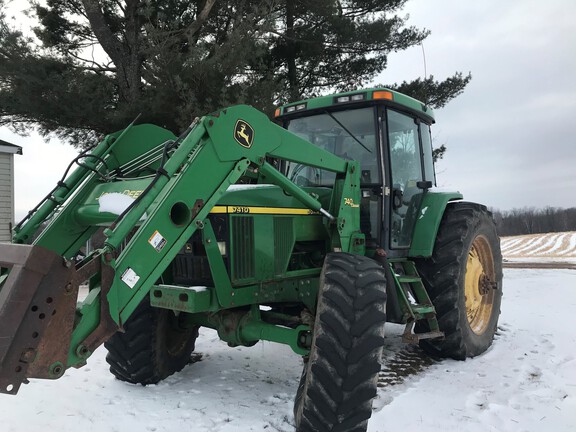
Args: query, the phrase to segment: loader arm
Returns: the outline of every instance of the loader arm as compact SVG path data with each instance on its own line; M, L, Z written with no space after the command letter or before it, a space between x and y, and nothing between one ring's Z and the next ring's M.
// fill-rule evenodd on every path
M16 394L21 384L29 378L60 378L67 367L82 367L89 355L115 332L120 329L195 231L204 229L208 215L229 187L247 174L259 183L274 184L311 211L321 213L333 248L363 254L363 238L359 229L360 175L357 162L344 160L315 146L269 121L264 114L248 106L234 106L200 118L179 139L166 130L150 125L130 126L123 131L107 136L91 153L83 155L78 168L54 188L49 197L30 214L26 221L15 229L14 244L0 245L0 392ZM269 162L273 159L281 159L339 173L331 192L330 205L325 209L319 200L288 179ZM100 226L105 226L105 244L76 264L71 259ZM115 192L135 198L128 206L113 210L102 211L102 198ZM40 225L49 221L48 226L31 245L26 244ZM89 281L88 295L77 304L79 286Z

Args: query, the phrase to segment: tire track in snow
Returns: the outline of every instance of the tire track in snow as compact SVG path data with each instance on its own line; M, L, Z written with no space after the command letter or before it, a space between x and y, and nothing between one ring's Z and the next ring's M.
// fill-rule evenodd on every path
M413 345L407 345L393 355L389 355L383 358L383 362L382 369L379 373L378 378L378 387L387 387L402 384L408 378L412 376L417 375L425 370L432 365L437 363L441 360L433 357L427 354L417 346Z

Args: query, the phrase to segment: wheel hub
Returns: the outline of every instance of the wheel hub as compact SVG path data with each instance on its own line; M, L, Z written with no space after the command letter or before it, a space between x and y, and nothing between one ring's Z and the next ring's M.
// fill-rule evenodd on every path
M465 280L465 296L466 312L469 324L472 331L477 334L482 334L487 330L492 313L494 298L494 294L495 284L491 281L495 280L494 275L494 265L490 246L486 238L482 236L478 236L473 242L468 255Z
M493 284L487 276L483 273L480 278L479 285L479 291L482 296L488 295L493 286Z

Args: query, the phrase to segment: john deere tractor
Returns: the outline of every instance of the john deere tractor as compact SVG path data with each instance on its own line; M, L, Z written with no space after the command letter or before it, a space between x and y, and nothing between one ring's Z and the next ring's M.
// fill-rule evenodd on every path
M158 382L188 365L200 327L213 328L229 346L251 346L262 340L285 344L305 360L294 408L296 430L365 431L370 415L383 348L385 321L405 324L404 339L435 356L463 359L481 354L491 345L498 321L502 291L501 252L492 217L484 206L463 201L461 193L436 191L430 129L434 119L432 110L423 103L382 87L327 96L281 106L272 120L250 106L232 106L197 119L179 136L157 126L132 124L123 130L106 136L100 144L78 156L48 196L14 229L13 243L0 245L0 391L14 395L28 378L60 378L69 367L81 367L101 343L107 347L110 370L119 380L147 385ZM98 234L103 238L99 247L85 250L87 242Z

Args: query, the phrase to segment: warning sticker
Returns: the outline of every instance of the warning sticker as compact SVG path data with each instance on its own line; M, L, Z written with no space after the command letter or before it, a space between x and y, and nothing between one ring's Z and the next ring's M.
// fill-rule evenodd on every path
M156 230L153 235L152 235L148 241L156 250L158 252L160 252L166 244L167 242L165 238Z
M136 274L136 272L130 268L127 268L123 273L121 277L121 280L125 283L131 288L135 288L134 287L140 278L140 276Z

